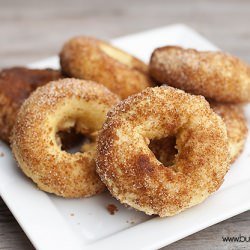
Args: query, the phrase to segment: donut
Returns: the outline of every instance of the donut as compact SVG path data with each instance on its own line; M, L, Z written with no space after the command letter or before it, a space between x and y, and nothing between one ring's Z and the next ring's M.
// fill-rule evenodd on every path
M161 86L163 87L148 88L140 93L132 96L118 104L110 111L99 135L96 160L97 166L97 172L113 196L123 203L149 215L155 214L161 217L174 215L201 202L220 187L229 167L228 141L225 124L219 116L213 112L204 97L192 95L171 87ZM155 156L149 148L150 140L166 138L170 136L175 136L178 151L174 165L163 165Z
M210 105L214 112L218 114L222 118L225 123L227 130L229 149L230 161L231 165L239 156L243 150L247 136L248 131L246 118L243 110L241 106L239 105L226 104L211 102ZM163 138L159 140L152 140L149 145L150 150L153 152L157 159L165 165L174 164L176 158L175 157L178 151L175 147L176 143L175 137L166 137L168 138Z
M211 101L210 105L214 112L221 116L227 128L227 132L229 144L229 150L230 160L232 164L239 156L242 152L247 138L248 130L247 121L244 112L243 108L240 105L224 104L212 102Z
M3 69L0 73L0 139L4 140L5 142L9 143L9 139L12 128L16 119L17 113L21 105L28 96L39 86L41 86L49 82L49 81L56 80L62 77L61 73L57 70L47 69L30 69L23 67L12 67L14 68Z
M125 52L103 41L94 38L86 37L77 37L70 40L64 45L60 54L60 61L62 70L67 76L83 79L95 81L104 85L113 92L120 96L123 99L152 85L151 81L148 75L148 66L140 60Z
M218 102L233 103L244 103L250 101L250 70L249 66L237 58L229 54L220 52L199 52L193 49L184 49L180 47L170 46L155 49L151 57L149 69L151 75L159 84L166 84L186 91L190 93L200 95Z
M13 128L11 139L11 145L14 156L23 172L36 183L41 190L64 197L70 198L87 197L99 193L106 188L99 178L95 170L95 163L94 159L96 152L95 147L90 147L84 152L77 152L73 154L61 150L60 139L56 134L60 131L64 131L73 128L80 133L91 139L93 134L98 133L106 117L106 114L111 107L119 101L118 97L103 86L93 82L74 79L64 79L51 82L46 85L39 88L24 102L18 114L16 122Z

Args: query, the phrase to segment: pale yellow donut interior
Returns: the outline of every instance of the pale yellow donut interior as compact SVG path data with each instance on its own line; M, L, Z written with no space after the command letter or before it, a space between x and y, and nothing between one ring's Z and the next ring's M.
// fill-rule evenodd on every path
M75 97L70 100L66 103L62 104L55 114L50 115L48 119L49 119L49 124L51 124L51 128L48 132L50 137L54 144L58 146L58 150L61 150L61 144L60 139L57 134L60 131L66 131L72 128L74 128L76 132L81 134L85 136L90 139L90 143L88 147L87 144L83 144L82 151L92 151L95 147L95 143L96 135L97 131L101 129L101 127L104 117L104 110L97 112L98 108L97 108L95 103L90 103L87 105L81 105L82 103L78 101ZM92 111L95 110L95 112Z
M100 44L100 49L106 54L110 57L114 59L127 66L132 67L132 56L120 50L103 43Z

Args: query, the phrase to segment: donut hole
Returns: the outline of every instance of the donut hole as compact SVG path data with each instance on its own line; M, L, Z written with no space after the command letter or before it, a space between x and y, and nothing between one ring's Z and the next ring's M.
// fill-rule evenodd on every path
M101 44L100 47L101 50L107 55L115 60L120 62L120 63L124 64L129 67L131 67L131 63L132 57L126 53L125 53L122 51L113 47L109 46L105 44Z
M58 145L61 149L62 150L72 154L79 152L84 152L92 150L94 146L94 140L91 136L80 133L73 127L63 131L58 131L56 135L56 140Z
M155 139L151 140L150 139L149 148L153 153L158 161L162 163L165 167L170 167L174 165L176 160L176 156L178 153L178 151L176 147L176 137L174 136L170 136L168 137L159 139Z

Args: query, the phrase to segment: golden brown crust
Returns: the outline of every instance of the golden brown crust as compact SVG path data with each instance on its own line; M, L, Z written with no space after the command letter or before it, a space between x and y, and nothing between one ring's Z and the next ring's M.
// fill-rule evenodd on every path
M152 77L162 84L166 84L186 91L193 94L201 95L219 102L234 103L242 103L250 101L250 70L249 66L237 58L225 53L219 52L199 52L193 49L184 49L180 47L170 46L155 49L151 57L150 66L149 70Z
M64 46L60 54L60 61L63 72L68 76L83 79L95 81L104 85L123 99L128 97L130 95L138 92L152 85L151 81L148 75L148 66L138 59L121 50L116 48L105 42L94 38L86 37L77 37L68 41Z
M140 93L130 97L119 104L108 113L108 117L99 136L97 156L97 172L112 194L123 203L127 204L148 214L157 214L162 217L176 214L187 208L202 202L210 194L219 188L229 167L227 136L225 125L219 116L212 111L203 97L190 95L182 91L169 87L160 87L156 88L148 88ZM170 167L164 165L156 159L148 146L150 140L163 138L168 136L176 136L178 154L174 165Z
M243 150L247 136L248 130L246 118L243 109L240 105L234 105L226 104L211 102L210 105L213 110L220 116L221 116L227 128L227 132L229 144L229 151L231 162L232 163L237 159Z
M95 161L94 163L95 150L90 149L83 153L70 154L65 151L62 151L56 137L57 132L66 130L70 128L74 127L77 132L87 135L94 133L100 129L106 117L106 114L111 107L119 101L118 97L103 86L92 82L74 79L65 79L51 82L44 86L37 89L23 104L18 114L17 120L13 129L13 134L11 140L11 146L16 159L24 173L34 181L40 189L52 193L65 197L84 197L93 195L104 190L104 185L100 180L95 171Z
M20 107L23 102L36 88L45 84L52 80L56 80L62 77L61 73L57 70L47 69L39 70L41 69L30 69L22 67L12 67L14 68L3 69L0 73L0 130L0 139L9 142L9 137L16 118L17 113Z
M211 102L210 105L214 112L218 114L222 119L225 123L227 130L229 149L230 163L233 163L239 156L243 150L247 136L248 131L246 118L243 109L240 105L226 104ZM150 142L149 147L159 161L165 165L167 163L172 165L175 161L175 157L177 150L175 149L176 141L174 137L169 137L159 140L154 140Z

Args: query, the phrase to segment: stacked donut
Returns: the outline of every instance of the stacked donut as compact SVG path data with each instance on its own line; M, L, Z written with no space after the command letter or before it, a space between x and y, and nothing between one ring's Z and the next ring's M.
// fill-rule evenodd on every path
M45 84L52 80L56 80L62 78L62 76L60 72L56 70L46 69L30 69L22 67L12 67L14 68L3 69L0 73L0 130L0 139L8 143L11 132L15 122L18 111L24 101L36 88Z
M86 37L78 37L72 39L65 44L60 54L61 69L65 79L50 82L36 89L21 106L12 131L11 142L13 153L22 171L36 183L41 190L64 197L87 197L102 192L107 187L111 194L122 203L149 214L156 214L162 217L174 215L201 202L220 187L229 168L229 164L236 160L243 149L247 134L247 124L241 104L250 100L250 71L247 65L230 55L219 52L201 52L174 47L166 47L157 49L153 52L149 66L131 55L103 41ZM62 139L59 134L72 129L88 138L80 152L72 154L63 150Z

